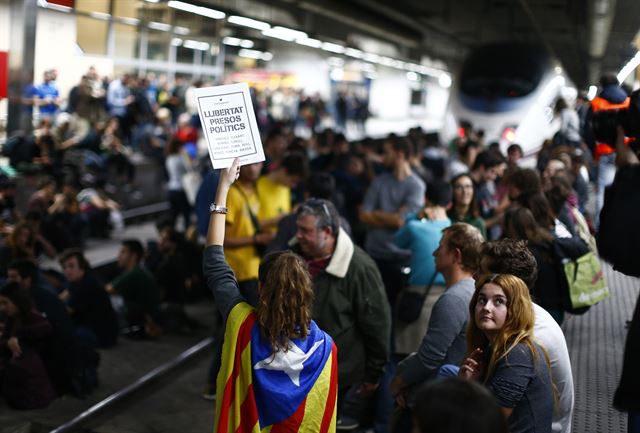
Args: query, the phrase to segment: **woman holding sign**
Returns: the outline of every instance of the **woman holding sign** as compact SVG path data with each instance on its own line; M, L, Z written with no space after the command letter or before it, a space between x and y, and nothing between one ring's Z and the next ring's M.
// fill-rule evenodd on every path
M214 292L216 303L224 319L225 331L221 368L217 380L216 414L214 432L238 431L249 432L272 426L289 431L307 430L321 432L334 432L337 385L337 349L330 336L318 328L311 318L313 294L310 277L304 260L291 252L269 253L261 262L258 276L259 284L257 308L251 307L242 296L233 272L225 260L223 248L225 235L226 205L229 189L239 175L239 162L236 158L231 167L222 170L214 203L211 206L211 214L204 260L204 271L209 288ZM246 395L245 399L235 399L234 395Z

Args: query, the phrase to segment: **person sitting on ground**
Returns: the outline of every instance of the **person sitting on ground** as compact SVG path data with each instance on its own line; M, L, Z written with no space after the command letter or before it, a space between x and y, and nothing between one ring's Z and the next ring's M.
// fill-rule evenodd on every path
M552 418L554 407L554 388L550 372L549 360L544 347L534 340L534 311L528 289L522 280L512 275L504 274L486 274L476 282L476 289L469 305L469 321L467 333L467 358L460 367L459 376L465 379L479 381L485 384L496 398L506 419L512 433L529 432L551 432Z
M562 329L548 312L534 302L533 307L535 315L534 335L537 341L544 346L549 356L552 378L557 390L558 398L557 409L554 414L552 428L553 432L570 433L574 400L574 393L572 369L566 342ZM526 242L510 239L504 239L499 241L485 242L481 248L481 255L480 270L484 273L508 273L516 276L523 280L531 292L534 287L538 276L538 271L535 257L527 248Z
M80 214L80 206L77 197L79 191L78 182L71 176L64 181L61 192L56 195L53 203L48 210L49 216L47 225L49 230L48 235L54 247L59 251L69 248L74 247L78 248L83 246L88 225L88 220L85 215Z
M120 205L115 201L108 197L104 189L106 185L106 179L100 178L95 180L91 179L85 183L77 196L81 212L87 216L89 227L89 235L94 237L107 238L110 236L111 229L120 230L124 230L124 222L122 214L120 211Z
M32 300L27 292L14 282L9 282L0 289L0 312L4 316L3 329L0 335L0 393L9 405L17 409L37 409L46 407L56 398L56 393L49 378L43 360L46 355L44 350L50 343L52 328L48 321L34 308Z
M36 241L35 234L31 227L25 222L21 222L16 224L4 245L0 246L0 275L7 276L8 265L14 260L23 259L35 260L37 258L36 247Z
M484 387L474 382L455 377L451 377L436 381L430 382L420 389L417 395L414 416L414 433L507 433L508 429L506 421L500 410L498 403L490 392Z
M155 320L157 314L161 296L160 291L152 275L140 265L144 255L144 249L140 241L133 239L123 240L118 256L118 266L123 272L106 287L107 292L112 295L116 294L121 296L124 302L122 314L133 335L140 336L157 336L161 331Z
M116 344L119 331L117 318L108 295L104 288L93 275L90 265L81 250L75 249L68 249L61 254L60 262L65 276L69 283L69 287L59 295L66 303L68 312L72 317L74 325L74 333L84 342L94 347L98 346L104 348L110 347Z
M436 377L440 367L446 364L459 364L463 361L466 350L465 336L468 317L468 305L475 289L473 276L479 266L479 248L484 240L478 229L466 223L456 223L444 229L438 248L434 252L436 270L444 275L446 289L434 305L431 313L427 330L416 354L411 355L400 363L397 373L390 386L391 391L400 407L412 407L415 401L415 391L417 386ZM396 432L408 431L407 418L397 425Z
M52 339L56 342L48 348L49 350L45 362L53 385L59 394L64 394L68 392L73 392L72 386L74 341L72 321L63 303L41 274L37 265L32 259L19 259L10 263L7 272L8 280L19 284L22 289L28 292L36 309L46 317L53 330Z
M271 253L260 263L258 301L256 308L250 306L241 294L234 273L226 262L223 250L225 233L226 201L230 187L239 175L239 160L235 159L231 167L222 171L212 210L203 265L208 287L213 291L217 306L224 319L225 331L222 364L217 383L217 394L214 432L237 431L241 422L248 430L270 428L288 430L292 429L319 432L331 432L335 430L335 417L337 378L337 351L332 339L311 320L313 293L311 279L304 261L298 256L290 252ZM232 396L246 393L249 385L249 393L242 403Z
M451 182L453 192L451 205L448 209L447 213L452 223L460 222L467 223L477 228L486 239L486 227L483 219L481 218L475 196L475 186L470 176L465 173L454 177Z

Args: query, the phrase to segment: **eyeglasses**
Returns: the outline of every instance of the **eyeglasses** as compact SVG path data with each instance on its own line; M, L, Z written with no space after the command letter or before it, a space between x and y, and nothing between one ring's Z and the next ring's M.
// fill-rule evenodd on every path
M332 216L324 200L320 199L310 199L303 203L302 207L306 207L312 209L310 210L315 210L321 208L326 219L327 225L331 226L333 222Z

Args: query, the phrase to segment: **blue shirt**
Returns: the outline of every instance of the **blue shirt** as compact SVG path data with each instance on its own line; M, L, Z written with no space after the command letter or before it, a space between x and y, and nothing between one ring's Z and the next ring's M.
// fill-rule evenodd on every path
M48 97L54 100L59 97L59 92L54 82L50 81L51 82L45 82L37 86L36 89L37 94L40 100L46 100ZM42 115L53 115L57 111L58 107L55 103L48 103L50 104L41 105L39 109Z
M449 218L445 220L432 221L425 219L420 220L414 219L408 220L402 228L395 233L394 238L394 242L398 247L411 250L411 271L408 284L418 286L427 286L436 272L435 265L435 259L432 254L438 247L442 234L442 230L452 224ZM433 284L444 284L444 279L442 275L438 274Z

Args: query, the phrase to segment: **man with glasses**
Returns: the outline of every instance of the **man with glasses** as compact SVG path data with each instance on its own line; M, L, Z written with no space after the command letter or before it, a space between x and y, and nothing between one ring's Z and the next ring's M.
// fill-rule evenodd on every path
M332 336L337 345L339 357L338 430L351 430L357 428L365 405L378 387L389 356L390 331L391 325L390 311L380 273L372 259L360 248L356 246L340 226L340 216L332 203L322 199L310 199L303 203L297 211L297 226L295 251L302 255L308 263L314 286L315 295L313 317L319 326Z

